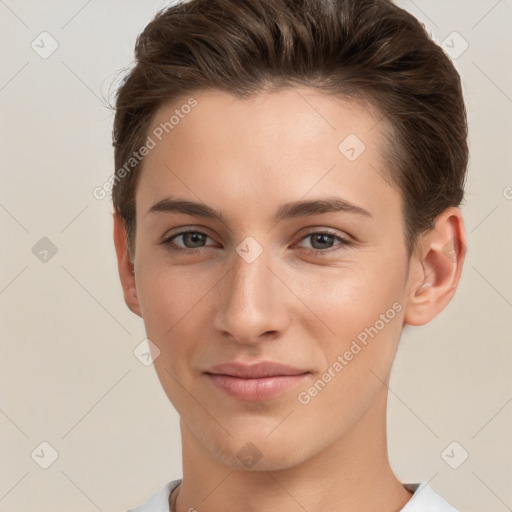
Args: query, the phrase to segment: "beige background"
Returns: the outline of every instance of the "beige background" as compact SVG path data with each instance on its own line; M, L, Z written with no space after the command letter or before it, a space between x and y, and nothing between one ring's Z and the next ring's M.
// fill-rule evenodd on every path
M111 237L111 203L93 198L92 189L105 181L114 169L110 143L112 114L101 102L118 70L131 63L135 37L163 4L158 1L51 1L0 0L1 68L0 72L1 152L0 218L2 246L0 293L2 349L0 360L0 512L119 511L140 503L167 481L181 477L181 454L177 414L163 393L152 367L143 365L132 353L145 336L142 321L128 310L122 298ZM510 440L512 413L511 355L512 281L512 71L511 0L482 0L478 1L406 0L399 3L424 22L438 43L446 39L454 52L463 49L463 40L450 34L456 31L470 46L454 61L463 78L469 114L471 155L466 201L464 208L469 249L460 287L450 306L428 326L406 328L391 379L389 405L389 442L392 465L403 482L426 481L461 510L495 512L512 510L512 444ZM44 30L60 45L53 54L44 60L30 46ZM58 250L43 263L31 250L42 237L48 237ZM457 470L450 467L441 454L453 440L459 444L448 449L451 465L460 462L465 449L470 456ZM41 442L48 442L59 456L46 470L38 465L50 462L51 448Z

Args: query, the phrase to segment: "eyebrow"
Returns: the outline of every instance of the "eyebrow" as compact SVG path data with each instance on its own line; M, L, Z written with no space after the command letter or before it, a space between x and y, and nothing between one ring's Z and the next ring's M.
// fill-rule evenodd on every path
M367 217L372 218L371 212L359 206L353 204L341 198L332 196L326 198L314 200L304 200L291 202L281 205L276 212L274 216L274 221L278 221L301 217L320 215L326 213L333 213L342 212L353 213ZM218 220L225 224L227 223L223 213L205 204L183 199L167 197L159 201L150 208L147 213L161 212L176 213L183 213L189 215Z

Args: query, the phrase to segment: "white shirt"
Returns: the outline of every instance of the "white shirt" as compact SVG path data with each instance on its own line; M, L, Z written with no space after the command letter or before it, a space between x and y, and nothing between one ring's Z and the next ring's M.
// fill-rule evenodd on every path
M428 483L417 483L415 484L404 484L405 488L414 493L408 503L402 508L400 512L459 512L432 489ZM126 512L169 512L169 505L168 501L170 493L181 483L181 478L167 483L145 502L137 507Z

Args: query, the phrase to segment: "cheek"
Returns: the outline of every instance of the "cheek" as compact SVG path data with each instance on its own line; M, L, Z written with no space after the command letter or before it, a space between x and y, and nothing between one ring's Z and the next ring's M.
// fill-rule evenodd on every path
M311 399L313 409L318 406L318 413L330 403L338 403L342 421L342 411L364 410L382 384L377 376L384 380L390 370L397 348L403 323L402 289L405 284L405 273L399 261L380 259L359 263L337 270L329 275L318 274L314 280L303 277L302 299L315 314L307 327L311 339L315 340L322 353L323 367L315 388L307 390L302 403Z
M198 319L205 320L204 299L209 287L204 281L191 281L186 270L177 267L172 269L166 266L150 264L141 270L139 278L138 293L147 337L157 346L160 352L158 357L154 360L154 367L163 389L179 414L187 414L187 410L194 409L195 405L185 390L193 387L190 370L193 365L196 346L195 340L201 339L202 328Z
M153 260L141 268L138 285L138 294L141 305L143 319L147 336L160 349L160 357L155 362L155 368L161 378L166 376L162 373L166 370L182 382L188 382L190 370L197 362L198 351L204 350L204 344L200 341L206 339L212 334L212 308L211 301L216 297L216 286L220 286L222 274L205 271L199 273L193 265L172 267L165 264L158 264Z
M325 337L318 336L318 347L323 353L324 365L309 386L300 389L296 397L305 422L317 420L323 416L325 429L333 434L340 429L347 429L369 409L377 394L383 391L383 384L391 368L399 341L403 322L403 307L400 301L401 276L399 272L392 272L388 269L387 275L377 273L346 276L329 284L328 292L309 295L311 307L335 333ZM318 286L327 284L318 281Z
M141 304L145 322L150 320L152 324L164 322L170 326L186 315L196 315L196 307L214 285L215 279L211 272L199 269L193 265L173 265L162 258L148 258L145 262L141 254L141 261L137 286L138 297Z
M201 299L206 295L205 282L190 281L187 273L178 267L171 269L156 265L147 265L147 268L141 269L137 285L137 291L142 310L142 314L148 338L155 342L163 352L167 350L173 339L183 334L181 331L184 325L190 325L194 323L194 318L201 314Z
M325 340L329 348L336 344L342 347L361 332L378 322L378 327L381 327L381 315L386 315L385 320L390 319L396 324L396 319L402 307L399 303L402 299L406 276L403 267L398 260L394 261L376 257L371 261L369 256L346 264L339 268L312 268L305 271L298 271L288 277L294 285L293 289L301 300L297 314L300 318L300 310L305 313L302 317L302 321L307 322L307 327L314 339ZM390 330L386 321L386 331Z

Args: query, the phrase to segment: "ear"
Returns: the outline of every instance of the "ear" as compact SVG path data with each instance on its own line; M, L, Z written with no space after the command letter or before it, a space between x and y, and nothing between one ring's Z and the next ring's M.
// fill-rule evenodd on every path
M113 229L114 243L117 256L118 268L121 284L123 289L125 302L131 311L142 317L140 304L137 295L135 275L133 274L134 266L131 262L127 247L126 233L124 221L118 213L113 213Z
M411 258L410 264L404 320L405 324L417 326L426 324L439 314L447 305L454 295L460 279L466 252L466 236L462 214L458 208L450 207L445 210L437 217L434 228L423 236Z

